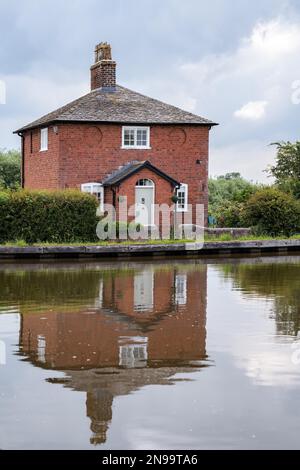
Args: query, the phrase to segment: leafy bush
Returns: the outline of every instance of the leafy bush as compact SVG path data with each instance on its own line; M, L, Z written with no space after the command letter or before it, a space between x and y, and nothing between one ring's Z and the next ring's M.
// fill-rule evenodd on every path
M243 202L244 203L257 191L261 189L261 185L256 184L245 179L238 173L228 173L228 174L214 178L210 178L209 183L209 214L217 219L217 227L242 227L242 222L240 219L240 213Z
M297 233L300 229L300 203L291 196L280 191L274 188L268 188L259 191L251 197L245 205L245 210L244 214L249 225L255 227L257 233L275 236L282 235L289 236Z
M88 194L73 190L57 191L53 192L43 191L22 191L12 192L0 192L0 242L23 240L27 243L45 242L64 243L80 241L96 241L96 227L98 220L96 214L97 202L95 198Z
M228 202L229 203L224 203L218 207L215 213L215 216L217 220L217 224L219 228L241 228L247 226L244 219L244 204L240 203Z
M19 189L21 182L21 155L19 151L15 150L6 151L4 150L0 151L0 188L5 189Z
M292 179L286 179L276 183L276 185L278 189L291 195L295 198L300 200L300 180L298 179L294 179L290 178Z

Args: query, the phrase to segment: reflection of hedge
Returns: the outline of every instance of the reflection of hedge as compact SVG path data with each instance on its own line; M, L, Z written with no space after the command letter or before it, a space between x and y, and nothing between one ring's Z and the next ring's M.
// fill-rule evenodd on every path
M45 309L56 308L62 311L68 310L75 311L94 304L99 295L99 287L101 276L101 272L76 268L72 269L65 269L63 266L58 269L53 268L32 270L22 268L0 271L0 311L3 306L8 305L15 305L19 307L22 313L36 309L40 310Z
M297 335L300 330L300 264L296 262L294 263L280 263L244 264L228 264L220 266L226 278L232 279L234 283L234 288L241 290L244 296L257 296L261 298L274 301L274 318L276 322L277 330L279 334L290 335Z
M97 220L96 214L97 202L95 198L87 194L72 190L50 192L44 191L32 191L0 192L0 242L23 240L28 243L43 242L54 242L58 243L82 241L95 241Z

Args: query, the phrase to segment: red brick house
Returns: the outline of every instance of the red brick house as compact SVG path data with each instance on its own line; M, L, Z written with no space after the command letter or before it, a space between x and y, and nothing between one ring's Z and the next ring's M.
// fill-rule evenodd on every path
M188 204L203 204L207 213L208 195L208 174L209 130L216 124L206 119L117 85L116 80L116 62L112 60L110 45L102 43L95 48L95 63L91 68L91 92L16 131L22 138L22 184L24 188L53 190L57 189L74 188L96 194L101 203L112 203L118 211L118 203L125 195L129 205L136 204L141 208L146 207L150 209L154 203L173 205L172 198L177 193L178 200L177 207L178 212L185 212ZM135 214L143 224L154 224L152 209L145 221L141 212Z

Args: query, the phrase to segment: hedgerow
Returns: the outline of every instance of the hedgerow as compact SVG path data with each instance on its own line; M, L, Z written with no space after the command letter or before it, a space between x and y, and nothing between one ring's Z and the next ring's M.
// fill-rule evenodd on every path
M48 242L63 243L80 241L85 242L92 242L97 240L96 231L98 220L96 215L97 203L96 199L91 195L75 190L53 191L35 191L19 190L21 191L4 192L0 192L0 244L9 241L23 240L28 243Z

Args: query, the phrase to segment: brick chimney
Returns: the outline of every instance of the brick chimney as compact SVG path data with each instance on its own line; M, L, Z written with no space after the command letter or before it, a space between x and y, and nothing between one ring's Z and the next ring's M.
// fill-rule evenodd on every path
M91 66L91 91L97 88L101 88L105 91L115 91L116 87L116 62L112 60L111 51L111 46L107 43L102 42L96 46L95 51L95 64Z

